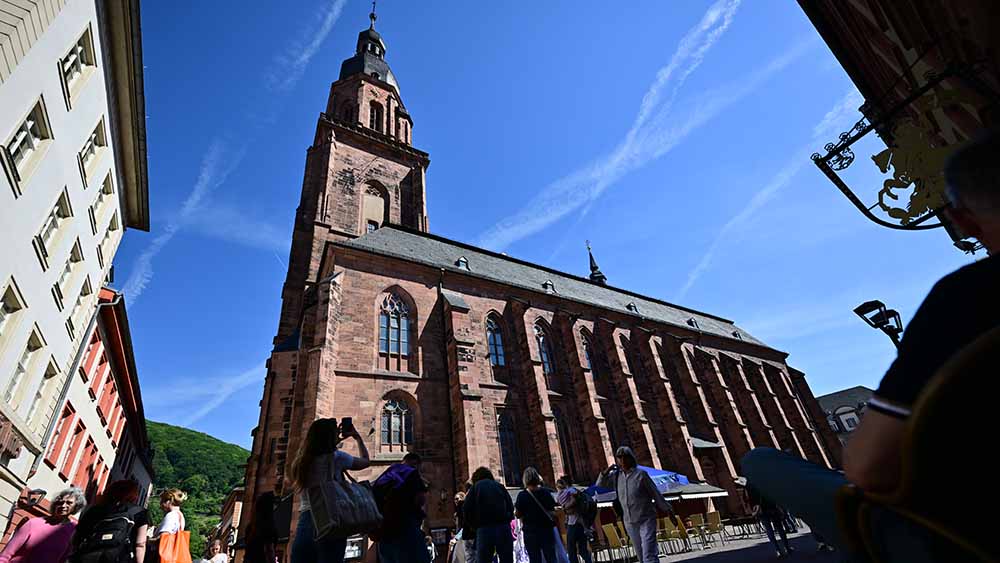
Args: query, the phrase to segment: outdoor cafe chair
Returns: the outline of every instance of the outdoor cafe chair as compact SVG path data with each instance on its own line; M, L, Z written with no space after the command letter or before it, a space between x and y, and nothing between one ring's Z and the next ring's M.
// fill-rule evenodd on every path
M692 514L689 518L691 524L690 528L697 531L701 539L703 544L708 545L709 538L706 535L706 525L704 515L700 514Z
M620 560L624 562L629 560L629 555L630 547L623 543L614 524L604 524L601 526L607 540L607 544L610 552L616 561Z
M624 545L631 545L631 539L626 530L622 521L618 520L620 521L616 521L617 530L618 530L621 541Z
M696 528L691 528L685 525L684 521L680 517L675 515L676 528L681 539L689 547L692 545L690 532L697 532ZM704 549L704 541L702 540L701 548Z
M905 427L900 452L900 476L895 490L888 493L865 492L853 484L847 484L838 491L836 504L839 528L855 553L864 554L871 562L900 561L881 551L873 537L872 510L890 513L927 532L932 540L931 550L947 552L949 561L1000 561L1000 542L996 541L995 518L969 518L969 514L981 513L983 497L969 494L927 493L941 488L942 476L955 474L955 460L963 460L961 475L963 482L986 484L993 482L995 472L991 463L970 456L982 455L984 443L983 425L990 413L995 412L1000 385L996 367L1000 364L1000 327L996 327L979 337L952 356L937 372L920 394Z
M714 535L718 535L724 546L728 533L722 522L721 515L718 511L713 511L706 514L707 520L705 527L706 532L709 536Z
M685 543L673 522L667 517L662 517L657 520L658 524L657 537L658 542L661 546L665 546L664 555L675 553L674 546L675 541L681 544L681 551L689 551L690 547Z

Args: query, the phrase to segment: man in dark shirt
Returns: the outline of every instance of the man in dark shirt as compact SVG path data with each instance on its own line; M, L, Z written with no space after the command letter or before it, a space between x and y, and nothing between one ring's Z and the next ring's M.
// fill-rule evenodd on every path
M473 486L467 495L463 507L463 513L465 528L475 533L476 543L476 555L479 563L492 563L494 554L499 558L500 563L513 563L513 538L511 533L510 524L514 516L514 507L510 495L503 485L496 481L488 468L480 467L472 475Z
M869 408L844 450L844 475L833 472L790 455L765 448L754 449L741 460L742 473L762 492L803 519L835 544L843 546L834 512L833 502L838 489L849 481L868 491L889 493L898 484L901 472L901 445L910 412L922 391L947 360L981 335L1000 324L1000 257L996 256L1000 249L1000 136L994 134L962 147L953 155L945 171L948 205L943 212L957 231L982 243L990 256L945 276L932 289L906 328L897 355L868 404ZM925 560L927 551L920 544L918 536L896 522L886 521L879 530L890 553L896 555L905 553L909 561Z

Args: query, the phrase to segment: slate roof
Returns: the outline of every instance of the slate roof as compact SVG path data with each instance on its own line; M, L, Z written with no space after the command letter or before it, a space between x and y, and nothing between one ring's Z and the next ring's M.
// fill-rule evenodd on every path
M866 403L872 396L874 392L873 390L863 386L858 386L821 396L815 398L824 411L835 411L837 408L845 406L854 408L860 403Z
M734 340L739 340L766 347L764 343L726 319L609 286L596 284L588 279L565 273L431 234L389 225L352 240L334 244L367 252L393 257L542 293L549 293L567 299L628 315L637 315L658 322L690 329L696 328L706 333ZM456 263L461 256L468 260L468 270L459 267Z

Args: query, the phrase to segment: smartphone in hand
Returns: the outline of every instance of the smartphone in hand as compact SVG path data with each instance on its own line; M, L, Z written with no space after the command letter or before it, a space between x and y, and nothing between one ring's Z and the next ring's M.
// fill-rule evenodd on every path
M340 434L342 438L352 436L356 433L353 423L352 417L345 417L341 419L340 428Z

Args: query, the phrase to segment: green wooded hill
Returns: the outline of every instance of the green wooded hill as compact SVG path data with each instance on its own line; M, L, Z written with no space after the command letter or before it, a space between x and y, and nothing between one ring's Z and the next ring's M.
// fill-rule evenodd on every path
M241 466L245 464L250 452L239 446L221 441L209 435L189 429L147 420L148 435L155 452L153 463L155 472L154 493L158 495L160 491L174 486L188 493L188 499L182 508L187 522L187 529L191 531L191 551L194 559L201 557L205 549L206 537L218 523L223 500L231 489L243 481L244 471ZM157 525L162 517L157 498L150 498L149 509L152 522Z

